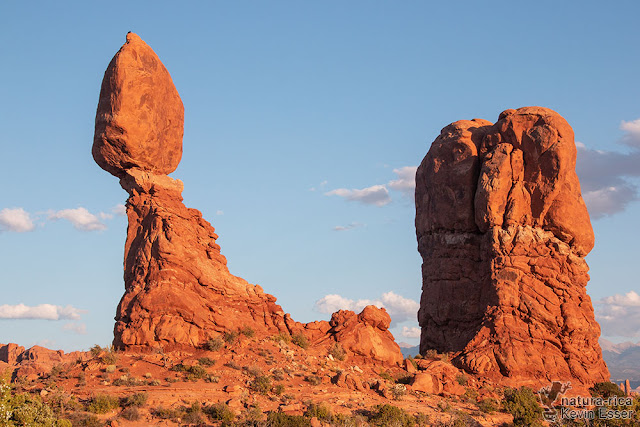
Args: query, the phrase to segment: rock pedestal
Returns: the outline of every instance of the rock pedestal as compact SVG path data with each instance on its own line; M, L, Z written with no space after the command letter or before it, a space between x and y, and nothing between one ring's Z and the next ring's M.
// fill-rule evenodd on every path
M331 322L315 322L304 324L296 322L277 305L275 297L229 272L214 229L197 210L188 208L182 202L183 183L166 175L176 169L181 158L183 129L183 106L169 74L151 48L135 34L129 32L126 42L112 60L104 75L96 117L95 134L92 153L99 166L119 178L121 186L129 195L126 205L128 224L124 261L125 292L118 306L114 331L114 346L119 349L147 348L160 346L166 349L200 346L210 339L244 327L251 327L260 338L278 333L302 334L322 351L339 342L350 354L374 362L396 365L402 361L401 351L388 330L390 319L386 311L372 306L365 308L360 315L350 312L335 313Z
M516 380L572 380L584 384L608 380L609 376L598 342L600 332L586 288L589 277L585 257L594 246L594 235L575 171L576 153L573 131L566 121L554 111L537 106L502 112L496 124L479 119L458 121L444 128L417 170L416 179L416 229L419 251L422 256L423 289L418 317L422 329L420 351L456 352L455 363L466 370L499 380L504 377Z

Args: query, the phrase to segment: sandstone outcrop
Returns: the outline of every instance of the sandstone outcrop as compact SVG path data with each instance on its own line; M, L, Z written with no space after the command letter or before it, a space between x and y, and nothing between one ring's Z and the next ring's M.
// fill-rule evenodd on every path
M416 229L419 251L422 256L423 289L418 317L422 329L420 351L456 352L454 363L468 371L496 379L544 381L569 379L585 385L609 379L598 342L600 332L586 288L589 277L585 257L594 246L594 235L575 171L576 153L573 130L559 114L546 108L526 107L502 112L496 124L480 119L458 121L444 128L419 167L416 176Z
M224 333L250 326L258 334L303 334L312 343L326 349L334 342L344 343L344 347L353 354L384 363L401 363L401 352L388 330L390 319L384 310L369 306L359 315L342 313L328 322L297 323L276 304L276 298L264 292L261 288L231 274L216 242L217 236L214 229L197 210L188 208L182 202L183 183L166 175L176 169L181 157L183 128L183 106L169 74L153 51L135 34L129 33L125 44L116 55L105 72L96 117L95 134L92 153L99 166L119 178L122 187L130 194L126 204L128 223L124 262L125 293L118 306L114 331L114 346L119 349L146 348L160 346L164 348L198 347Z

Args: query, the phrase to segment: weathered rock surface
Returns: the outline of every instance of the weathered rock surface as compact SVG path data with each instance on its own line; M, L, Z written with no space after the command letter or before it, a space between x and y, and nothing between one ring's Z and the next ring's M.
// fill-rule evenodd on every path
M182 104L168 73L155 54L136 34L129 33L125 44L115 56L105 73L96 118L96 130L92 153L99 166L120 178L120 184L128 193L127 207L128 224L124 264L125 293L117 309L114 333L114 346L119 349L161 346L165 348L197 347L225 332L251 326L257 334L266 335L280 332L305 335L310 342L324 348L338 341L350 353L385 363L400 363L403 356L388 330L390 318L384 310L368 306L359 316L352 312L341 313L330 322L314 322L305 325L294 321L276 303L276 298L264 292L261 288L231 274L216 242L217 236L214 229L197 210L188 208L182 202L183 183L166 175L176 168L180 159L182 143Z
M94 142L92 152L95 160L103 169L121 178L128 169L136 168L160 174L167 174L174 171L181 160L184 112L183 104L168 72L153 50L136 34L128 33L126 42L112 60L105 73L102 85L96 117Z
M585 288L589 278L584 256L594 247L594 235L575 171L576 153L573 131L566 121L554 111L537 106L502 112L496 125L484 120L458 121L444 128L419 167L416 176L416 229L419 251L422 256L423 293L418 317L422 330L420 351L458 352L454 362L467 371L495 378L546 380L571 379L583 384L607 380L609 376L598 342L600 328L594 318L593 307Z

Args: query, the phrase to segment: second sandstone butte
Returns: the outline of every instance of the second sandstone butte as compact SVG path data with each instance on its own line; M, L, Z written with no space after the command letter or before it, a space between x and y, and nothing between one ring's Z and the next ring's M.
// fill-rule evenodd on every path
M281 334L305 336L316 351L323 352L336 343L340 343L352 358L387 364L399 364L402 360L400 349L389 331L390 319L385 310L369 305L358 315L351 311L335 312L331 320L304 324L296 322L277 305L275 297L229 272L214 229L197 210L186 207L182 202L183 183L166 175L175 170L181 160L183 128L183 106L169 74L151 48L135 34L129 33L125 44L114 57L105 73L96 115L95 134L92 152L95 160L102 168L120 178L120 184L129 194L126 206L128 222L124 261L125 292L117 309L113 343L117 349L127 349L160 347L167 349L199 347L227 332L236 332L242 328L252 328L259 337Z
M417 170L416 179L416 229L419 251L422 256L423 289L418 317L422 329L420 351L456 352L454 363L468 371L498 380L511 380L514 385L559 380L572 380L585 385L610 379L598 342L600 331L586 287L589 277L585 257L594 246L594 235L575 170L576 154L573 130L559 114L547 108L525 107L502 112L496 124L480 119L458 121L444 128Z

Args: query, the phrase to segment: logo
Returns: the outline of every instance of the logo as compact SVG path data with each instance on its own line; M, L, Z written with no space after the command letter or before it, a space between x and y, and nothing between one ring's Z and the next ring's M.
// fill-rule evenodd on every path
M538 392L539 399L543 408L544 416L547 421L555 422L558 418L558 410L556 407L560 399L565 392L571 388L571 382L561 382L555 381L549 385L541 388Z

